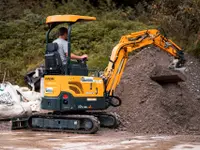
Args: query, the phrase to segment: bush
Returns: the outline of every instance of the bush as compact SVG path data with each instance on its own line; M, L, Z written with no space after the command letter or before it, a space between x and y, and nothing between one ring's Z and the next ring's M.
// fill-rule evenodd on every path
M160 1L154 1L154 4L150 7L149 7L151 11L153 17L150 17L154 20L156 20L156 23L159 24L166 30L170 37L171 37L180 45L189 52L191 52L198 56L200 55L199 43L200 37L199 39L200 32L199 28L200 24L200 0L193 0L195 1L187 0L164 0Z

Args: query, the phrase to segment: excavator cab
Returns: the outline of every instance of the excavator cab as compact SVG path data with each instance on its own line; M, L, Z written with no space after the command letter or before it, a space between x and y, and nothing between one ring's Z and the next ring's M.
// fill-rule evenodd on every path
M76 61L71 61L70 57L71 55L71 35L72 25L77 22L84 21L92 21L97 19L94 17L83 16L73 15L53 15L55 16L51 16L47 17L46 21L47 25L48 23L49 29L46 34L46 44L45 63L45 67L46 75L75 75L87 76L88 74L88 69L86 63L86 59L75 62ZM58 44L56 43L49 43L49 35L53 28L54 29L57 25L67 23L68 25L68 50L67 65L63 65L59 54L57 50L58 50Z
M105 88L103 83L103 79L99 77L93 77L88 76L88 70L86 62L86 59L74 61L70 60L71 52L71 35L72 25L77 22L84 21L92 21L97 19L94 17L83 16L71 15L56 15L47 17L46 21L47 25L48 23L49 29L46 34L46 44L45 63L45 67L44 82L40 82L44 85L43 91L44 89L44 96L42 97L41 108L43 109L57 111L75 111L79 110L84 111L89 109L90 110L105 109L109 105L104 101L106 101L104 93ZM64 23L68 23L68 49L67 64L63 66L60 56L58 52L58 44L54 43L49 43L49 33L58 25Z

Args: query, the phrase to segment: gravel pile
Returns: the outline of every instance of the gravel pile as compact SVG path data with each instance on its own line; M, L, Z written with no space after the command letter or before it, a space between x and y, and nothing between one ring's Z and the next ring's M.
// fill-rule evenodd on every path
M121 106L117 108L111 108L111 110L119 114L122 122L122 126L127 130L132 132L141 134L145 133L152 134L200 134L200 75L199 77L200 69L200 65L199 61L191 56L186 56L187 60L186 68L187 66L186 75L187 79L186 82L175 84L163 84L161 85L154 81L150 79L150 75L152 71L157 65L167 68L172 58L165 52L156 48L147 48L130 57L121 80L120 84L117 89L115 95L119 96L123 101Z

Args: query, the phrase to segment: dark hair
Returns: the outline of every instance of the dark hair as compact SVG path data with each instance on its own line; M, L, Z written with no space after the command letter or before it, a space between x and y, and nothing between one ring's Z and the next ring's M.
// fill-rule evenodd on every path
M66 33L68 33L68 29L64 27L60 27L62 28L59 28L59 35L61 36L65 34Z

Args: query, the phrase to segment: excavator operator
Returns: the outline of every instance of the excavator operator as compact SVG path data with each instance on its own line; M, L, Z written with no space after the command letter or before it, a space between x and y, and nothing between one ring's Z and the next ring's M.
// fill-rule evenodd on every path
M67 38L68 29L64 27L60 27L58 33L59 33L59 37L55 40L54 39L53 43L57 43L58 45L58 52L62 61L62 64L65 65L67 64L68 49L68 45ZM89 56L85 54L80 56L76 55L72 53L71 54L71 59L75 59L80 60L87 59L88 57Z

